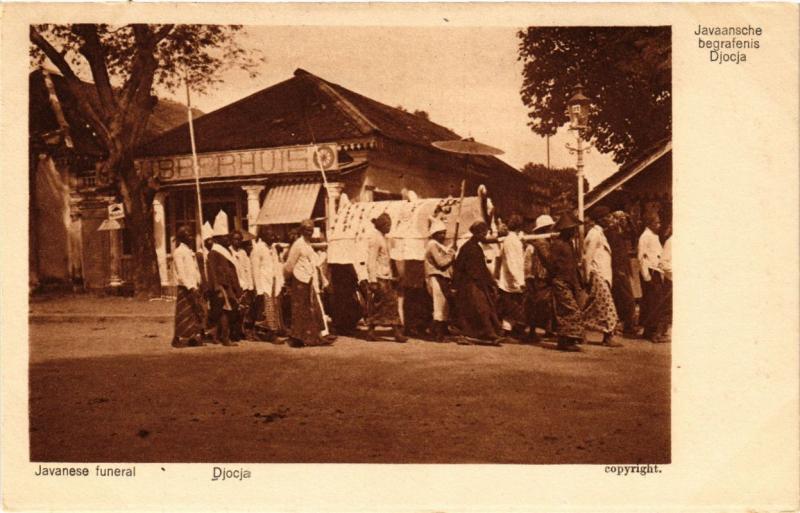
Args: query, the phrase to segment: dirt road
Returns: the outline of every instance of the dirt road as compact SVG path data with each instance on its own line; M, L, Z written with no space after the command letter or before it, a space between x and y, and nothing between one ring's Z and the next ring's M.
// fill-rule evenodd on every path
M31 325L30 357L31 457L34 461L202 462L571 463L656 463L669 461L670 433L669 396L669 346L629 340L621 350L589 345L583 354L565 354L548 348L512 345L496 348L413 341L401 344L340 338L334 347L293 349L287 346L247 341L238 347L210 346L177 350L169 347L170 322L119 318L102 320L34 321Z

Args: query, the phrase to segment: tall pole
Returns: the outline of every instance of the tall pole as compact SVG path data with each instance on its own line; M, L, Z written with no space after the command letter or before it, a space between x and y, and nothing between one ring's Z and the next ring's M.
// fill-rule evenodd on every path
M548 134L546 137L547 163L547 168L549 172L550 169L550 137Z
M192 157L193 169L195 180L197 211L197 229L196 233L200 235L200 248L197 248L205 254L205 247L202 238L203 217L202 204L202 200L199 177L199 167L196 148L190 92L188 76L188 72L185 71L185 80L187 107L187 111ZM207 276L207 259L205 256L203 259L204 276Z
M576 144L573 148L567 142L566 147L570 152L577 155L577 196L577 204L578 218L581 222L578 229L579 235L579 252L582 260L583 254L584 227L583 223L584 219L584 169L583 154L589 151L589 148L584 148L581 139L581 129L578 127L574 127L569 130L574 130L576 135Z
M580 244L582 245L584 238L584 227L583 223L584 219L584 174L583 153L582 142L580 134L580 130L576 130L577 138L576 144L577 162L578 197L578 217L582 224L579 227Z

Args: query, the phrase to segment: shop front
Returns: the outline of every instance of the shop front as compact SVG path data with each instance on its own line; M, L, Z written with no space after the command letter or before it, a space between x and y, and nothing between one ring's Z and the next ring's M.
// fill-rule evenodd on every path
M328 211L321 173L317 164L317 154L331 178L335 178L342 170L352 166L339 166L336 154L336 145L311 145L253 150L223 152L198 155L198 162L202 221L212 223L219 212L223 211L227 214L229 231L248 231L255 234L258 215L268 216L267 224L275 225L285 239L290 228L306 218L324 219ZM198 234L198 194L191 156L140 158L135 162L142 173L156 175L162 185L153 202L155 246L162 289L174 287L171 257L176 245L174 236L180 226L191 226ZM335 200L344 188L339 182L328 182L328 192Z

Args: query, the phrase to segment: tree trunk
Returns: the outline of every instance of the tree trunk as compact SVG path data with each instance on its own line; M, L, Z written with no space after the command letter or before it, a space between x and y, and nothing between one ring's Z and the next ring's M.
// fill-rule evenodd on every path
M148 203L146 196L150 195L139 193L135 195L130 214L130 235L132 239L133 261L133 280L136 297L141 298L158 297L161 293L161 286L155 249L153 227L153 213L152 200Z
M155 249L153 226L153 207L152 203L155 190L150 187L147 180L137 175L130 159L125 159L121 164L120 181L120 188L126 208L126 223L131 239L132 253L132 275L135 294L137 298L146 298L159 297L161 293L161 286Z

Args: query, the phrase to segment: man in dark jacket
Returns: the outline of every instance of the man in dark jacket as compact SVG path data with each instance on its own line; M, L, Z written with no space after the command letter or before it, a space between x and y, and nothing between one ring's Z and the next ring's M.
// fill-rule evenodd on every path
M453 268L453 284L456 291L455 299L457 310L458 326L462 335L471 338L477 343L486 343L499 346L500 340L501 326L496 310L495 303L496 285L493 277L486 265L485 256L479 243L487 241L488 227L484 221L477 221L469 228L473 235L460 249Z
M239 281L234 257L229 249L229 235L219 235L214 237L214 243L208 255L207 271L208 281L208 288L210 295L210 322L217 327L216 340L224 346L234 346L237 344L231 342L231 328L237 323L239 306L238 300L243 294Z
M564 351L581 351L577 344L583 340L583 322L579 297L583 293L579 280L578 261L573 243L578 227L581 223L569 212L565 212L554 225L553 231L560 234L551 244L551 257L554 273L552 282L558 340L558 349Z
M611 249L613 278L612 287L612 294L619 317L623 324L623 335L632 338L636 337L635 322L635 298L632 286L629 243L626 239L628 227L627 215L619 210L608 215L606 221L608 225L606 236Z

